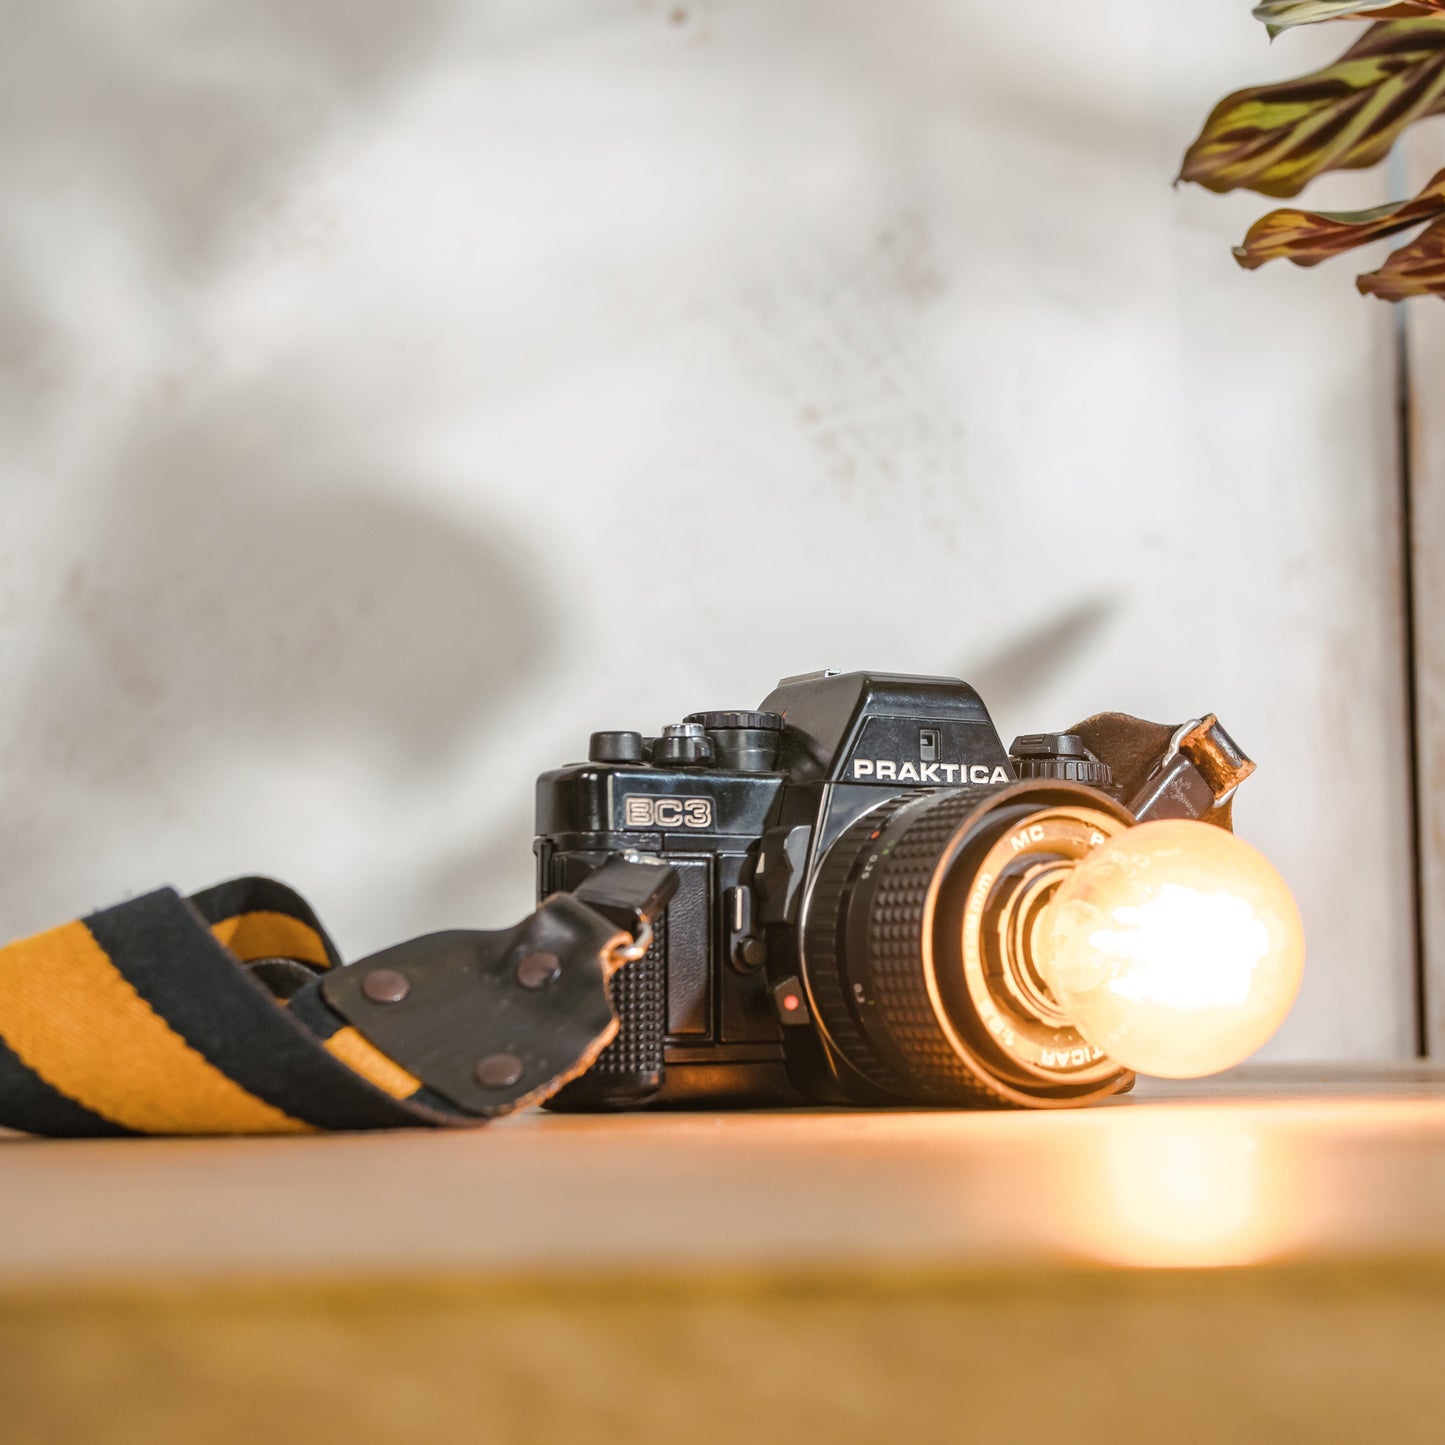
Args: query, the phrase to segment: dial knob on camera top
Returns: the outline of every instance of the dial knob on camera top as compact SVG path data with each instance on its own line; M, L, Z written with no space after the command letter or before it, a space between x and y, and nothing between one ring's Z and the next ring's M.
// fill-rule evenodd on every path
M776 713L751 711L706 711L692 713L685 718L685 723L699 725L708 731L741 729L777 731L784 727L784 718Z
M703 728L713 743L717 763L722 768L751 773L767 772L776 768L785 720L781 715L768 712L736 710L696 712L688 716L686 724Z
M1070 733L1045 733L1019 736L1015 739L1010 748L1011 761L1020 780L1041 779L1075 782L1101 788L1108 788L1114 782L1111 768L1092 753L1078 735Z

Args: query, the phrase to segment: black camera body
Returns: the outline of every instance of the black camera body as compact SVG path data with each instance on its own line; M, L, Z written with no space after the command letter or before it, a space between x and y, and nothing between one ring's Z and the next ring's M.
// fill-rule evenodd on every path
M649 739L636 732L595 732L587 761L549 772L537 780L538 895L572 890L611 857L632 854L664 860L681 878L645 958L621 970L611 982L620 1033L592 1067L548 1105L573 1110L666 1105L1068 1105L1130 1087L1132 1076L1087 1044L1057 1009L1030 959L1030 933L1054 888L1078 859L1137 818L1133 787L1149 773L1148 808L1156 815L1211 816L1222 796L1178 750L1180 731L1108 713L1070 733L1029 735L1006 750L977 691L959 680L874 673L816 674L783 680L755 711L699 713ZM1121 754L1134 808L1125 807L1105 743ZM1211 716L1209 738L1242 759Z

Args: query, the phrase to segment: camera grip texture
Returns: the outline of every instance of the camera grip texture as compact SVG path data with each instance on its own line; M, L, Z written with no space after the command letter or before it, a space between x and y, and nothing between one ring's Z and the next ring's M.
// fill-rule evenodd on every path
M667 1028L667 915L662 915L654 925L654 938L646 956L614 972L609 984L611 1000L619 1021L618 1033L585 1074L562 1090L550 1104L565 1110L604 1110L629 1107L642 1102L661 1087L664 1077L664 1050Z

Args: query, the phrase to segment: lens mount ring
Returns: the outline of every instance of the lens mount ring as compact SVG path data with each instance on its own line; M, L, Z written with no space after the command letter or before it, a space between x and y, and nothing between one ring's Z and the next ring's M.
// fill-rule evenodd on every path
M933 948L927 960L930 989L950 1021L978 1017L988 1034L984 1046L996 1068L1018 1085L1093 1089L1119 1074L1119 1066L1079 1035L1052 997L1033 960L1033 932L1050 895L1077 862L1128 825L1091 803L1052 803L1030 811L1023 822L996 835L976 863L961 914L942 877L931 895ZM955 967L953 940L961 947L962 973Z
M1027 864L1019 884L1008 893L999 910L998 930L1005 940L1005 957L1019 961L1020 966L1004 969L1002 979L1005 989L1030 1016L1060 1027L1067 1025L1067 1019L1034 963L1033 940L1044 910L1069 870L1067 863L1051 860Z

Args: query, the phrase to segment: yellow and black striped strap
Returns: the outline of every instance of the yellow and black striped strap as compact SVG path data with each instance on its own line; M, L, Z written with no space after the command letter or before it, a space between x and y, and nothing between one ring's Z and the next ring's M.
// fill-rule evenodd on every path
M455 930L418 937L345 967L309 905L289 887L261 877L236 880L187 898L165 888L0 949L0 1127L49 1136L299 1133L473 1124L547 1098L589 1066L618 1030L608 987L613 970L646 954L653 924L677 888L677 872L661 862L630 854L608 859L573 892L554 894L514 927L492 932Z
M0 949L0 1126L53 1137L147 1134L264 1134L474 1124L482 1121L433 1091L368 1041L325 1003L319 984L340 958L309 906L292 890L269 879L239 879L188 898L165 888ZM291 960L293 984L279 993L260 981L266 966L257 960Z

